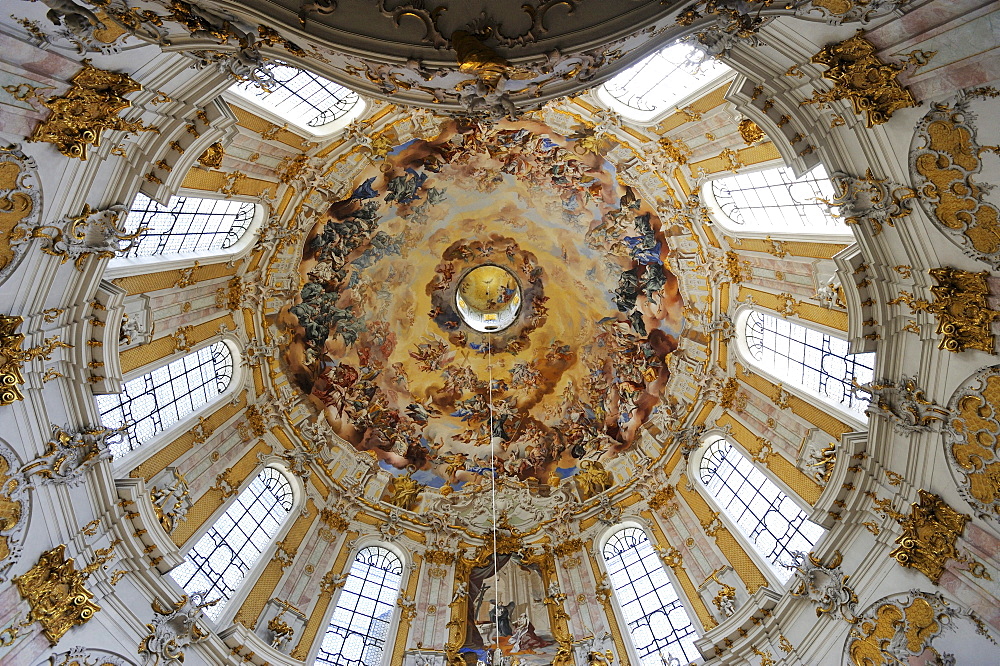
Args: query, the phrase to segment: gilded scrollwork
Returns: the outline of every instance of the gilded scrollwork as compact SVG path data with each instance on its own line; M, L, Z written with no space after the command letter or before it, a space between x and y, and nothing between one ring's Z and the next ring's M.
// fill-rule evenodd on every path
M934 315L938 321L937 332L942 337L938 348L954 352L961 352L967 349L976 349L993 354L995 347L995 337L992 332L992 324L1000 317L1000 313L990 307L989 272L971 272L948 267L930 269L929 273L939 283L930 289L935 297L933 302L915 298L910 292L902 291L899 296L888 303L892 305L904 302L914 312L927 312Z
M1000 366L992 366L982 370L967 381L955 392L949 403L950 419L944 431L944 438L946 454L960 491L979 517L989 517L995 520L1000 519L1000 406Z
M45 337L42 344L26 349L20 348L25 339L24 333L19 333L18 329L23 322L23 318L19 316L0 315L0 407L4 406L23 399L23 394L19 386L24 383L23 369L26 364L36 359L51 360L53 352L59 348L71 348L71 345L60 340L58 336Z
M897 519L904 532L896 540L897 547L889 555L902 566L918 570L934 583L939 581L949 559L966 564L971 574L981 578L990 578L983 565L971 557L960 552L956 544L970 518L956 511L946 504L942 498L925 490L919 490L920 503L912 503L910 515Z
M39 103L50 111L50 115L35 128L30 140L51 143L65 156L83 160L87 158L88 146L100 146L102 131L144 132L160 130L152 126L145 125L141 120L126 121L117 114L133 105L124 95L140 90L141 86L126 74L111 72L93 67L88 59L83 59L83 69L72 78L70 88L62 95L39 99Z
M933 645L934 641L944 633L958 630L963 619L975 626L975 631L993 641L985 625L976 614L949 601L942 595L913 590L907 593L887 597L869 606L852 626L844 649L850 664L856 666L885 666L910 663L910 658L929 653L936 659L933 663L956 663L953 655L940 653Z
M977 141L976 116L970 107L971 100L996 98L1000 91L988 88L978 88L961 93L951 100L932 104L931 109L917 125L910 157L911 175L919 193L919 200L932 222L967 254L988 263L994 268L1000 268L1000 208L985 197L990 189L976 180L982 170L981 147Z
M19 465L13 452L0 442L0 581L5 580L4 575L16 562L22 547L23 533L27 523L29 512L29 497L22 479L16 472Z
M863 30L859 30L854 36L846 40L826 46L811 58L811 62L826 67L823 77L833 82L833 88L828 91L814 91L812 97L800 104L826 104L841 100L849 100L856 114L866 114L866 125L870 127L887 122L895 111L917 105L911 92L897 81L898 75L906 68L906 64L884 63L877 55L875 46L865 39Z
M21 244L25 242L40 212L40 188L36 164L34 160L21 151L18 143L0 147L0 282L9 275L16 267L23 254Z
M111 558L115 543L95 552L95 561L77 570L73 557L68 559L65 554L66 546L62 544L41 554L36 564L24 574L13 579L20 594L30 605L27 621L40 623L43 633L52 645L56 645L67 631L90 620L101 607L92 601L94 594L85 587L92 573L100 568Z

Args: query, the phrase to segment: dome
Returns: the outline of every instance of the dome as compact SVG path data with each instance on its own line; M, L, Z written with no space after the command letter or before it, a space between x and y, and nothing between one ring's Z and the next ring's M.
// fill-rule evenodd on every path
M3 664L403 666L629 664L799 664L992 663L996 649L998 552L996 297L998 191L997 44L990 7L938 2L505 2L117 0L46 2L16 6L3 23L0 149L0 480L0 657Z

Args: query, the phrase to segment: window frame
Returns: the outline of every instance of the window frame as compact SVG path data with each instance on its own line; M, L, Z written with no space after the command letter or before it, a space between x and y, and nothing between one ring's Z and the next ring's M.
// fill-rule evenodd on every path
M360 551L368 547L378 547L390 551L400 559L402 570L397 602L394 607L387 631L388 638L378 666L391 666L392 651L401 620L401 608L398 603L398 599L403 597L413 569L413 565L409 553L395 544L383 541L374 536L369 535L358 538L352 548L342 573L347 577ZM334 591L320 627L322 631L318 632L303 663L314 666L344 589L343 584Z
M226 196L221 193L183 188L166 199L180 197L221 200L249 203L254 204L254 212L246 231L236 243L229 248L207 252L189 252L137 257L116 257L110 260L106 268L104 277L108 280L144 273L155 267L156 272L189 267L197 261L202 264L217 263L226 260L233 262L243 257L251 251L270 212L269 207L253 197L241 196ZM140 192L136 191L130 200L129 210ZM166 203L152 199L157 203L164 205Z
M642 663L635 646L622 610L620 601L611 581L604 555L604 548L614 535L627 528L639 528L644 532L650 544L655 546L659 543L655 537L648 521L641 517L634 516L623 516L613 525L607 527L599 533L598 537L594 542L592 554L611 591L612 609L625 646L629 662L637 664ZM666 576L689 618L698 641L704 636L706 630L671 568L666 565L657 552L657 559ZM623 661L620 654L619 661Z
M752 165L740 169L736 174L725 172L713 174L699 185L698 194L701 202L708 211L714 225L726 235L737 238L764 239L768 237L788 241L842 243L853 243L856 239L851 225L843 224L843 233L827 231L814 233L808 232L796 232L779 229L773 231L759 230L745 230L733 225L717 200L711 182L739 175L744 175L784 167L796 171L794 165L788 164L780 159ZM825 163L819 161L797 177L802 177L818 167L822 167L830 179L830 171Z
M775 572L772 565L763 555L730 515L718 502L715 497L701 479L700 469L703 458L711 444L720 439L727 441L735 450L741 454L762 474L773 483L806 515L806 519L822 527L824 531L813 547L814 550L822 547L824 537L832 531L816 519L814 508L794 491L790 486L775 475L769 467L753 460L753 455L727 431L720 428L713 428L703 433L697 448L689 457L685 471L689 482L717 514L718 518L740 543L771 585L778 590L782 590L794 582L794 576L790 576L786 581L782 581Z
M601 107L613 112L621 114L622 121L631 125L642 128L654 126L661 122L678 108L683 108L692 102L721 87L729 88L740 74L726 61L720 61L731 70L718 77L707 81L672 103L655 115L645 120L634 120L621 112L620 107L625 105L612 96L606 89L605 85L616 76L626 71L631 67L665 49L675 44L666 44L649 51L596 86L591 90L592 99Z
M120 458L111 461L113 471L116 477L124 475L150 458L166 445L176 439L178 433L189 430L198 424L199 417L204 416L243 389L247 375L243 362L243 345L236 337L229 335L212 337L194 346L186 352L175 352L153 363L142 366L124 374L122 384L156 370L184 357L219 342L224 343L228 346L233 359L232 379L226 389L212 400L166 429L154 435L151 439L128 452ZM94 422L101 423L95 395L93 402L96 417Z
M341 117L323 126L323 132L316 133L315 128L301 125L266 108L255 101L244 97L230 90L231 86L227 87L222 93L223 100L231 106L237 107L260 117L279 127L286 124L291 132L308 140L321 140L329 138L366 114L370 108L370 104L364 95L360 92L305 66L301 66L293 60L282 60L282 64L299 69L303 69L319 77L327 79L338 85L348 88L360 96L357 104Z
M797 325L850 342L846 332L815 322L798 318L784 317L779 313L760 306L743 304L738 307L732 318L735 332L731 348L735 349L737 360L745 367L776 385L780 385L787 392L811 404L823 407L830 407L836 410L834 416L855 430L862 431L868 430L870 417L863 419L856 413L825 396L813 393L777 376L760 365L751 352L743 333L749 314L755 311L768 316L786 320ZM876 352L874 375L879 376L877 368L878 356Z
M216 523L265 468L274 469L283 474L290 485L293 493L292 505L285 519L269 543L249 569L226 604L218 619L214 620L207 616L203 619L217 627L225 627L232 624L234 618L253 589L263 570L273 558L279 544L288 534L304 504L305 492L299 477L291 472L280 458L272 455L266 457L264 461L256 465L246 478L242 480L235 493L219 506L198 530L182 544L178 547L181 563L185 560L187 553ZM161 578L174 588L179 596L188 593L166 572Z

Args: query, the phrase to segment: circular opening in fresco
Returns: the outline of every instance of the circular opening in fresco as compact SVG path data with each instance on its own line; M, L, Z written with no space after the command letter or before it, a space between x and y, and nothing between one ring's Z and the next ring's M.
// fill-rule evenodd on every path
M491 332L503 330L511 325L516 320L522 302L519 282L511 272L502 267L492 264L486 264L473 268L464 274L458 283L455 294L456 305L461 318L471 328L480 332Z

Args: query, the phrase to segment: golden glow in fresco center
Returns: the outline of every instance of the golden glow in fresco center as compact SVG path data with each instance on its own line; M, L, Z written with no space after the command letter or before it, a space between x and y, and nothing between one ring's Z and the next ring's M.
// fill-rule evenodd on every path
M635 446L640 429L658 412L675 410L675 399L666 392L669 358L681 333L683 302L668 262L668 240L675 226L660 220L655 204L618 178L618 168L605 156L616 151L613 141L596 153L539 121L525 120L485 125L447 121L436 138L411 140L390 151L384 164L372 166L356 177L346 198L332 203L315 218L306 236L299 267L301 290L276 316L274 324L290 337L281 359L285 370L338 435L357 449L376 453L383 469L444 493L488 488L494 476L544 495L570 476L589 495L611 482L605 465Z
M459 282L456 292L456 304L462 320L470 327L481 332L490 332L505 329L514 322L521 303L521 291L516 279L510 272L499 266L487 264L474 268L466 273Z

